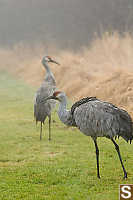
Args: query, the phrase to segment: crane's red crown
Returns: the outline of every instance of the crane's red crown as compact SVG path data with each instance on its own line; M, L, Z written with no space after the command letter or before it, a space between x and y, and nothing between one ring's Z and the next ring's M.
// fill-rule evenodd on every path
M51 57L49 56L46 57L49 59L51 59Z
M54 94L52 95L56 97L59 93L60 95L61 91L57 91L53 93Z

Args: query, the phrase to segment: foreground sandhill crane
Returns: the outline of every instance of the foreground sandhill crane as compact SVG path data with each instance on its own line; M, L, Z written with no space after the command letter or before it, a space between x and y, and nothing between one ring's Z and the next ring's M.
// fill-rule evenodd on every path
M97 137L105 137L110 139L113 143L118 154L120 161L124 174L124 178L127 178L127 173L123 164L120 152L119 147L116 143L113 138L118 136L119 137L120 136L126 140L127 142L130 141L130 145L133 138L132 125L132 120L129 114L124 110L117 107L110 103L106 102L100 100L95 97L87 97L80 100L74 104L71 108L71 110L67 110L67 100L66 96L64 92L57 91L55 92L54 92L52 96L48 97L47 100L52 99L58 100L60 103L58 113L58 115L61 121L65 124L69 126L74 126L78 128L81 132L88 136L91 136L94 142L96 150L97 170L97 177L100 178L99 167L99 151L97 143Z
M55 91L56 87L56 82L53 74L50 69L48 65L49 62L54 63L59 65L60 64L55 61L49 56L45 56L44 58L43 56L42 63L45 68L46 72L46 74L44 80L41 85L39 89L37 91L35 95L34 108L34 115L36 122L36 124L39 120L41 124L40 131L40 141L42 138L42 125L47 117L49 118L49 141L51 138L51 112L54 107L56 102L52 100L52 101L50 100L46 102L41 102L42 99L46 98L51 95Z

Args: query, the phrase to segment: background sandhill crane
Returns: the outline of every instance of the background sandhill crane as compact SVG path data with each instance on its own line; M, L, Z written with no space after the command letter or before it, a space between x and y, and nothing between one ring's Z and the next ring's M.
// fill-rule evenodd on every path
M119 149L119 147L116 143L113 138L119 136L123 137L126 141L130 140L130 144L133 138L132 127L132 121L130 115L124 110L117 107L110 103L99 100L95 97L90 97L84 98L77 102L72 106L71 110L67 110L66 108L67 104L67 101L65 93L59 91L55 91L53 95L47 98L48 99L55 99L59 101L60 103L58 113L58 115L61 121L65 124L69 126L76 126L82 132L87 136L91 136L94 142L96 150L97 170L97 177L100 178L99 167L99 151L97 143L97 137L106 137L110 139L113 143L118 154L124 174L124 178L127 178L127 173L123 164Z
M58 65L60 64L55 61L49 56L45 56L42 60L42 63L46 70L46 74L43 82L42 83L41 87L37 90L35 97L34 108L34 116L36 120L36 124L39 120L41 122L40 133L40 141L42 138L42 125L47 117L49 118L49 141L51 138L51 115L52 107L53 109L56 102L52 100L51 102L51 100L42 103L41 100L47 97L52 94L55 90L56 88L56 84L54 76L50 69L48 65L49 62L58 64Z

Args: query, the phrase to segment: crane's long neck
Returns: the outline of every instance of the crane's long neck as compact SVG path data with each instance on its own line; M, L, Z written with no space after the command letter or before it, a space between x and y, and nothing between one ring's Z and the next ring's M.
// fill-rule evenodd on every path
M47 63L43 61L42 62L42 63L46 70L46 77L50 76L50 77L54 78L54 76L49 67Z
M58 115L61 121L65 124L69 126L70 124L70 115L71 115L69 110L67 110L67 99L65 95L64 97L61 102L60 102L58 111Z

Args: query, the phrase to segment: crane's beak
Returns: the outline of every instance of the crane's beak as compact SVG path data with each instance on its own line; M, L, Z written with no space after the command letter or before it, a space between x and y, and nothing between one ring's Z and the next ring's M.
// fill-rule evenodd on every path
M58 100L58 101L60 100L56 97L52 95L53 96L50 96L42 100L41 103L45 103L46 101L51 99Z
M56 64L59 65L61 65L59 63L52 59L49 61Z
M49 99L60 100L58 98L52 95L52 96L47 97L45 100L51 100Z

